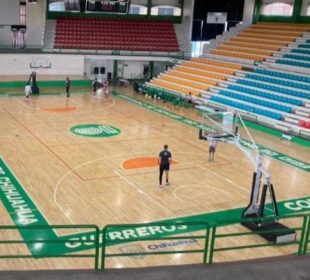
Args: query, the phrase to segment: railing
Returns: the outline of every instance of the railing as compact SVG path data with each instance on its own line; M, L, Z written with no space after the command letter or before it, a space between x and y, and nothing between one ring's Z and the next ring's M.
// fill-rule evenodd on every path
M158 52L154 51L140 51L112 50L90 49L82 49L76 48L72 49L60 48L54 48L46 46L38 45L28 45L22 48L15 48L10 45L6 45L0 44L0 52L8 53L12 52L25 53L40 53L45 52L43 53L68 54L92 54L103 55L126 56L138 56L165 57L180 59L184 58L184 51L177 51L173 52L167 51Z
M290 228L296 232L297 236L296 241L285 242L278 244L271 243L258 236L257 232L245 230L241 230L237 228L241 222L267 221L274 220L274 217L266 217L262 219L247 219L222 222L222 220L211 225L207 222L174 222L138 224L114 225L108 225L100 231L98 227L94 225L78 225L66 226L62 225L50 226L0 226L0 246L24 244L28 247L30 253L23 253L20 247L17 254L5 254L5 250L1 250L0 259L47 258L87 258L93 260L95 270L104 270L107 266L107 259L113 258L180 254L184 255L195 254L201 254L201 259L199 262L205 264L210 264L214 263L214 258L216 253L250 249L253 254L253 249L286 246L293 246L297 248L290 248L290 253L296 253L299 255L307 255L310 250L310 213L301 215L288 215L277 217L279 219L290 222ZM132 244L139 242L151 248L149 244L150 241L164 241L166 240L170 241L177 240L176 244L187 244L184 240L195 240L196 244L194 248L187 248L181 250L175 247L166 246L165 250L149 251L144 250L131 252L117 250L117 245ZM65 236L59 237L55 234L54 229L58 231L63 230L67 231L78 230L84 233L92 234L93 238L87 240L80 237ZM58 245L72 244L77 244L86 245L82 246L88 253L74 253L79 250L63 251L55 249ZM14 235L10 234L8 239L4 239L7 230L14 230L19 232L22 238L18 239ZM275 233L283 231L278 229L260 231L260 233ZM244 237L247 245L236 239ZM239 245L229 244L231 240ZM94 249L94 253L89 253L90 249ZM235 229L230 233L230 227ZM253 242L253 236L257 237ZM241 254L246 257L245 253ZM75 236L83 236L79 234ZM226 241L222 242L224 238Z
M310 215L291 215L287 216L278 217L283 220L292 219L301 219L302 223L298 226L292 227L290 229L295 231L297 235L296 240L291 242L285 242L277 244L271 243L266 241L265 243L261 242L253 244L242 245L234 246L220 247L216 247L216 244L221 240L226 239L230 237L237 238L235 237L250 236L257 235L257 232L248 231L229 233L227 233L227 228L225 233L217 233L218 228L227 226L227 223L223 222L218 223L211 228L212 232L211 237L210 253L208 263L211 264L213 263L213 257L216 252L232 251L238 250L260 248L264 247L279 246L290 246L294 245L298 248L296 251L298 255L306 255L308 250L309 239L310 223ZM281 233L285 233L288 229L273 229L271 230L263 230L259 231L260 234ZM229 225L234 224L238 224L241 222L257 222L262 220L267 222L269 218L263 219L259 219L249 219L232 221ZM264 241L264 239L261 240Z
M4 246L0 252L0 259L22 259L45 258L69 258L92 259L94 262L94 269L99 270L99 241L100 231L98 227L94 225L51 225L41 226L0 226L0 248ZM92 231L95 237L93 241L89 240L88 241L80 240L79 242L83 244L85 243L89 244L92 243L94 248L94 253L65 254L62 252L57 252L57 245L64 245L68 242L72 242L72 240L64 238L60 238L55 234L54 230L65 230ZM14 251L14 245L19 245L23 244L28 247L29 253L21 253L21 248L18 248L17 253L13 254L1 254L1 252L6 252L5 245L10 245L10 251ZM18 231L22 237L19 239L15 238L15 232ZM8 230L10 238L3 240Z
M105 262L106 258L117 257L141 256L154 255L181 254L203 253L203 258L202 262L206 264L207 258L209 238L209 232L210 232L208 223L204 222L200 222L184 223L180 222L178 223L150 223L143 225L139 224L121 225L109 225L104 228L103 231L102 256L101 261L101 268L105 270ZM157 228L168 227L180 228L184 227L190 231L201 230L206 233L202 235L188 235L166 236L162 236L146 238L130 238L126 239L126 242L134 242L141 241L145 242L149 241L170 240L177 240L200 239L204 240L204 244L203 249L187 250L173 250L154 252L140 252L110 253L106 253L107 246L110 246L115 244L119 244L120 240L113 240L107 239L108 233L116 229L118 230L134 229L135 233L136 232L143 230L145 236L147 235L146 228L153 228Z
M231 221L227 222L219 222L211 226L206 222L162 224L158 223L152 224L146 224L142 227L160 226L185 226L188 228L188 232L192 232L196 230L205 230L205 235L181 235L167 237L165 236L154 238L130 238L125 241L128 242L142 242L164 240L170 240L177 239L181 240L188 239L200 239L204 240L204 244L203 249L191 250L185 250L153 252L111 253L106 253L107 246L115 245L120 242L109 240L107 238L107 232L122 229L137 229L142 228L141 224L123 225L110 225L104 228L102 249L101 268L105 270L105 262L107 258L119 257L140 256L167 254L183 254L202 253L203 257L201 263L213 264L214 255L218 252L222 252L269 247L289 246L296 245L296 253L299 255L306 255L309 251L310 219L310 215L291 215L278 217L283 220L290 219L297 219L302 220L300 226L289 228L297 232L297 238L295 241L278 244L271 243L267 241L263 243L264 239L260 237L260 242L253 244L240 245L236 246L218 247L216 245L225 238L232 238L253 236L257 236L257 232L247 231L227 233L227 227L231 226L238 225L242 222L269 221L274 217L267 217L263 219L256 218ZM261 231L259 233L279 233L286 230L280 229L274 229ZM226 233L217 233L219 228L223 228Z

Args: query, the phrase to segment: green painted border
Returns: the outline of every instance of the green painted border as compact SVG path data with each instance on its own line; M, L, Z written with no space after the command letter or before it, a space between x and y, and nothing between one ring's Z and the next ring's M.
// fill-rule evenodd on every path
M38 88L39 87L65 87L65 81L63 80L52 80L50 81L37 81ZM1 92L1 88L24 88L27 82L28 81L9 81L5 82L0 82L0 90ZM72 80L72 86L86 86L90 87L91 85L91 80Z
M45 217L13 173L4 160L0 156L0 198L15 225L20 226L28 225L35 226L46 226L46 229L30 231L22 227L18 229L25 242L29 242L27 246L33 257L38 258L57 256L95 248L94 242L94 232L92 231L62 236L58 236L52 228ZM223 222L227 225L240 219L244 207L230 209L224 210L168 219L157 221L154 223L165 223L208 222L213 225L219 222ZM310 196L300 198L287 200L278 202L279 212L283 215L309 213L310 205ZM154 238L162 238L168 236L177 235L202 230L206 226L189 226L175 227L175 229L167 232L149 234ZM130 242L128 237L116 240L107 244L108 246L117 245ZM118 232L118 236L122 236L122 228L115 226L112 232ZM21 221L20 216L32 215L27 222ZM266 207L267 215L272 215L269 203ZM42 245L42 236L51 241ZM148 230L147 224L141 224L141 228ZM136 227L130 226L126 229L134 230ZM110 239L111 230L106 231ZM55 240L55 244L50 242ZM102 237L100 242L102 243Z
M264 126L259 124L244 120L247 126L251 128L268 134L276 137L282 139L282 135L283 133L275 129ZM310 141L307 140L299 137L298 136L294 136L292 140L289 142L292 142L310 148Z

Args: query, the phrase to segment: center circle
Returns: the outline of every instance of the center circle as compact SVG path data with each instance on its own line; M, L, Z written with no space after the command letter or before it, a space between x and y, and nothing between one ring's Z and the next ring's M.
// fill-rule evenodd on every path
M119 135L121 131L120 129L115 127L98 124L84 124L82 125L77 125L70 128L70 132L77 135L81 136L90 137L100 137L98 138L105 137L110 137L114 136Z

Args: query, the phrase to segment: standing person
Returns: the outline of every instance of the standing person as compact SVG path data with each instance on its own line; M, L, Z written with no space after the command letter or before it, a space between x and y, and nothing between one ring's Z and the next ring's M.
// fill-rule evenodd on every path
M166 178L166 185L169 185L169 175L170 165L172 158L171 152L168 149L168 145L164 145L164 150L159 153L159 157L158 161L159 165L159 187L162 187L162 179L163 173L165 170Z
M209 141L209 161L213 161L214 159L214 155L216 150L217 142L215 138L213 137L211 137Z
M109 89L109 85L107 79L104 83L104 95L107 100L108 101L112 101L112 97L111 93Z
M30 100L29 99L30 94L32 93L32 89L29 83L27 83L24 90L25 94L26 101Z
M66 77L65 85L66 89L66 97L69 98L70 97L70 93L71 81L69 78L70 77Z
M92 82L92 94L95 95L96 94L97 86L97 78L95 78Z

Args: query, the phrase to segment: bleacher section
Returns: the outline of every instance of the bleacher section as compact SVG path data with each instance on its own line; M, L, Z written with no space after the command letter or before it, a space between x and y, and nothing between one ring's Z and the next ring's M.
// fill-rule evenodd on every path
M224 59L228 56L257 60L262 60L272 55L281 53L282 47L289 48L290 43L303 45L300 49L296 48L282 58L285 59L293 59L302 63L310 63L310 40L303 36L310 29L310 25L298 24L272 24L260 23L250 27L219 45L217 49L213 49L211 53L216 55L193 59L178 65L155 78L147 86L151 88L156 88L183 95L191 93L202 104L222 110L237 110L255 118L259 121L285 131L293 131L299 133L310 130L310 76L305 74L299 74L292 72L274 70L265 64L258 67L230 63L231 59ZM309 44L309 48L304 45Z
M238 71L235 77L230 77L226 84L220 84L221 88L213 89L214 95L211 96L210 101L212 101L245 111L277 120L286 122L286 123L305 128L310 128L310 95L309 91L310 87L307 83L310 77L259 68L257 68L252 72Z
M191 93L192 95L199 96L204 92L206 93L211 86L215 86L219 80L225 80L229 75L233 75L236 71L241 69L241 66L234 64L216 61L209 60L204 58L194 58L190 61L188 61L169 70L166 73L162 74L157 78L152 80L149 85L155 87L161 88L169 91L176 92L183 94L187 94Z
M297 127L304 129L310 129L310 99L309 86L310 76L306 76L279 71L275 71L261 68L257 68L253 71L244 71L240 65L217 61L204 58L197 58L176 66L152 81L147 85L151 88L160 88L167 91L178 93L184 95L190 93L195 96L200 96L200 101L205 104L209 105L216 104L220 106L224 106L229 110L236 109L247 114L260 116L268 119L272 122L273 120L287 128L287 130L298 130Z
M55 49L83 49L108 50L141 51L166 52L178 52L179 48L173 24L170 22L164 21L109 19L81 18L62 18L57 20L56 24Z
M294 47L289 48L286 52L284 50L280 55L279 53L280 58L275 60L275 63L293 66L293 67L297 67L310 68L310 39L304 39L303 41L299 42L299 44ZM309 38L310 34L310 33L309 33L305 35Z
M276 52L280 51L282 47L288 46L291 43L296 41L296 39L301 37L306 32L310 30L310 25L300 24L270 23L259 23L254 25L253 25L228 40L217 46L217 48L210 50L209 54L218 56L231 57L247 60L262 61L273 55Z

